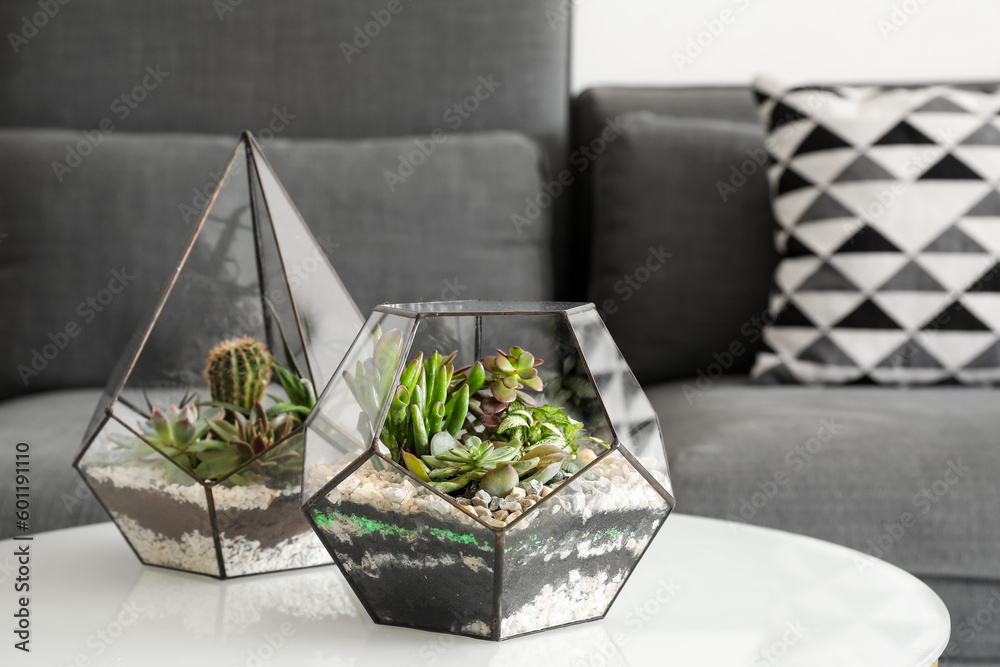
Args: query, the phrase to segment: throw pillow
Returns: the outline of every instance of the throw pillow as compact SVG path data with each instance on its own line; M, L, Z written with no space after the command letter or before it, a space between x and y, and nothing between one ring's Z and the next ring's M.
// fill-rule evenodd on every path
M760 381L785 382L920 384L956 382L968 384L1000 382L1000 191L1000 94L941 86L916 88L785 86L763 78L754 83L759 111L769 133L766 143L772 162L768 173L778 229L775 238L781 259L775 274L776 288L764 337L770 351L760 353L751 375Z

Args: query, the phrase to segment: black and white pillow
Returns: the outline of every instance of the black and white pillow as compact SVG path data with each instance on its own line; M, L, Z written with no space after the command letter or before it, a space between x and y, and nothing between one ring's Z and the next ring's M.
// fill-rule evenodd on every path
M1000 382L1000 94L938 86L913 89L861 87L788 87L760 78L754 84L761 116L767 126L773 208L779 226L775 240L782 258L775 274L776 289L764 338L769 350L760 354L751 375L761 381L838 383L859 382L914 384Z

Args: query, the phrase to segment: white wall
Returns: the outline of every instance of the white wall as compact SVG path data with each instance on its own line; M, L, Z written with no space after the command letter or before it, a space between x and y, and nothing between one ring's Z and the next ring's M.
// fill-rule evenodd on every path
M760 71L794 82L937 81L1000 81L1000 0L569 0L574 23L573 86L575 91L598 85L685 85L747 83ZM704 46L690 47L691 40L700 40ZM691 60L678 62L677 54Z

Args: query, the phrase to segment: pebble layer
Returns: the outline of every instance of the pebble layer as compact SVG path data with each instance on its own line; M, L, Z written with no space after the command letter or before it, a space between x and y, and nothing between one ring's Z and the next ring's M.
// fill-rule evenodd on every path
M567 581L555 586L550 584L545 585L534 600L509 615L501 621L501 637L507 638L525 633L591 619L599 617L609 608L626 575L621 572L610 578L607 573L601 572L594 576L581 575L580 570L572 570Z
M224 530L220 539L227 577L329 564L330 557L312 530L305 531L264 548L259 541L239 535L227 536ZM220 575L212 535L198 530L186 532L176 539L145 527L129 516L127 508L110 508L114 519L133 547L145 562L216 576ZM98 483L111 484L118 488L165 495L175 501L193 506L205 512L205 524L208 524L208 506L205 487L198 483L182 484L167 480L161 466L135 465L105 466L86 466L85 473ZM267 510L275 499L298 495L297 488L275 490L260 484L233 487L215 486L212 491L214 503L218 512L235 511Z
M500 529L515 522L530 508L555 491L554 487L540 485L536 482L516 488L505 498L494 497L481 490L471 498L455 498L453 504L414 483L391 467L377 472L368 461L358 468L328 494L328 500L334 504L347 501L370 506L385 512L411 513L428 512L440 518L459 517L464 513L478 518L492 528ZM598 512L662 508L665 501L623 457L612 454L595 465L586 476L580 477L544 504L551 513L565 512L581 516L585 521ZM309 467L307 474L309 487L318 489L344 467L321 464ZM533 512L516 525L522 528L528 527L537 514Z
M162 466L137 465L93 466L85 467L85 473L99 483L110 483L117 487L146 491L155 490L181 502L191 503L207 510L206 487L192 481L189 485L166 480ZM227 487L222 485L214 487L213 494L216 509L223 510L235 509L240 510L267 509L275 497L294 495L298 494L298 488L275 490L261 484Z
M222 538L221 542L227 577L323 565L331 562L329 555L313 532L309 531L295 536L269 548L262 548L259 542L241 537L234 539ZM179 540L168 539L157 533L143 527L126 515L112 512L114 519L130 543L145 563L219 576L214 543L210 535L206 536L197 531L187 533Z

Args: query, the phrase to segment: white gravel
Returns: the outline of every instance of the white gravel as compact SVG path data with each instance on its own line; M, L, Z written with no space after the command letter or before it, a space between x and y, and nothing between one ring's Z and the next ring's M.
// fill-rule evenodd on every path
M541 509L531 512L514 525L519 528L527 528L542 513L547 511L557 513L563 511L581 516L585 521L595 514L648 508L658 510L665 506L665 501L641 475L620 455L613 453L605 458L591 469L593 479L578 478L571 486L559 490L553 499L546 501ZM381 511L404 514L426 512L446 520L450 518L466 524L468 516L477 516L475 505L458 506L445 500L392 469L377 471L367 461L329 493L328 498L333 503L348 501L375 507ZM346 466L342 465L319 464L309 466L307 474L310 488L319 489ZM496 521L491 516L482 519L491 526L499 527L511 523L522 515L509 513L502 521ZM516 499L509 496L501 507Z
M198 483L182 484L169 480L165 477L163 465L126 464L128 465L93 465L85 467L85 473L95 481L101 483L110 483L117 487L142 491L156 490L178 501L194 504L207 510L205 487ZM261 484L255 484L244 486L215 486L212 491L217 511L235 509L242 510L267 509L275 498L285 496L298 495L298 489L294 487L286 489L276 490Z
M262 548L259 542L239 536L235 539L222 538L221 543L227 576L236 576L323 565L332 563L328 553L313 531L309 530L282 541L272 547ZM180 540L171 539L143 527L125 514L112 513L114 519L142 559L149 564L161 565L199 573L219 575L214 543L210 535L206 536L197 530L184 534Z
M577 569L569 572L569 580L556 588L551 585L544 586L538 595L529 603L502 619L501 624L501 638L508 638L521 634L599 617L607 610L625 579L625 572L620 572L611 578L604 572L592 577L582 576Z
M184 533L180 540L171 539L139 524L118 508L111 508L113 517L145 562L206 574L219 575L214 543L208 531L208 506L205 487L198 483L182 484L166 479L162 465L129 464L88 466L83 470L95 482L112 484L118 488L163 494L177 502L193 505L205 512L205 532L195 530ZM306 530L271 547L262 548L260 542L240 535L228 537L223 530L221 542L227 577L328 564L332 561L313 530ZM240 511L267 510L276 498L299 495L297 487L275 490L261 484L234 487L216 486L211 489L215 506L218 511L236 510Z
M169 539L153 531L143 527L126 515L112 511L112 517L125 536L144 562L151 564L177 568L188 571L219 576L219 572L214 544L211 536L202 535L198 530L185 534L180 541Z

